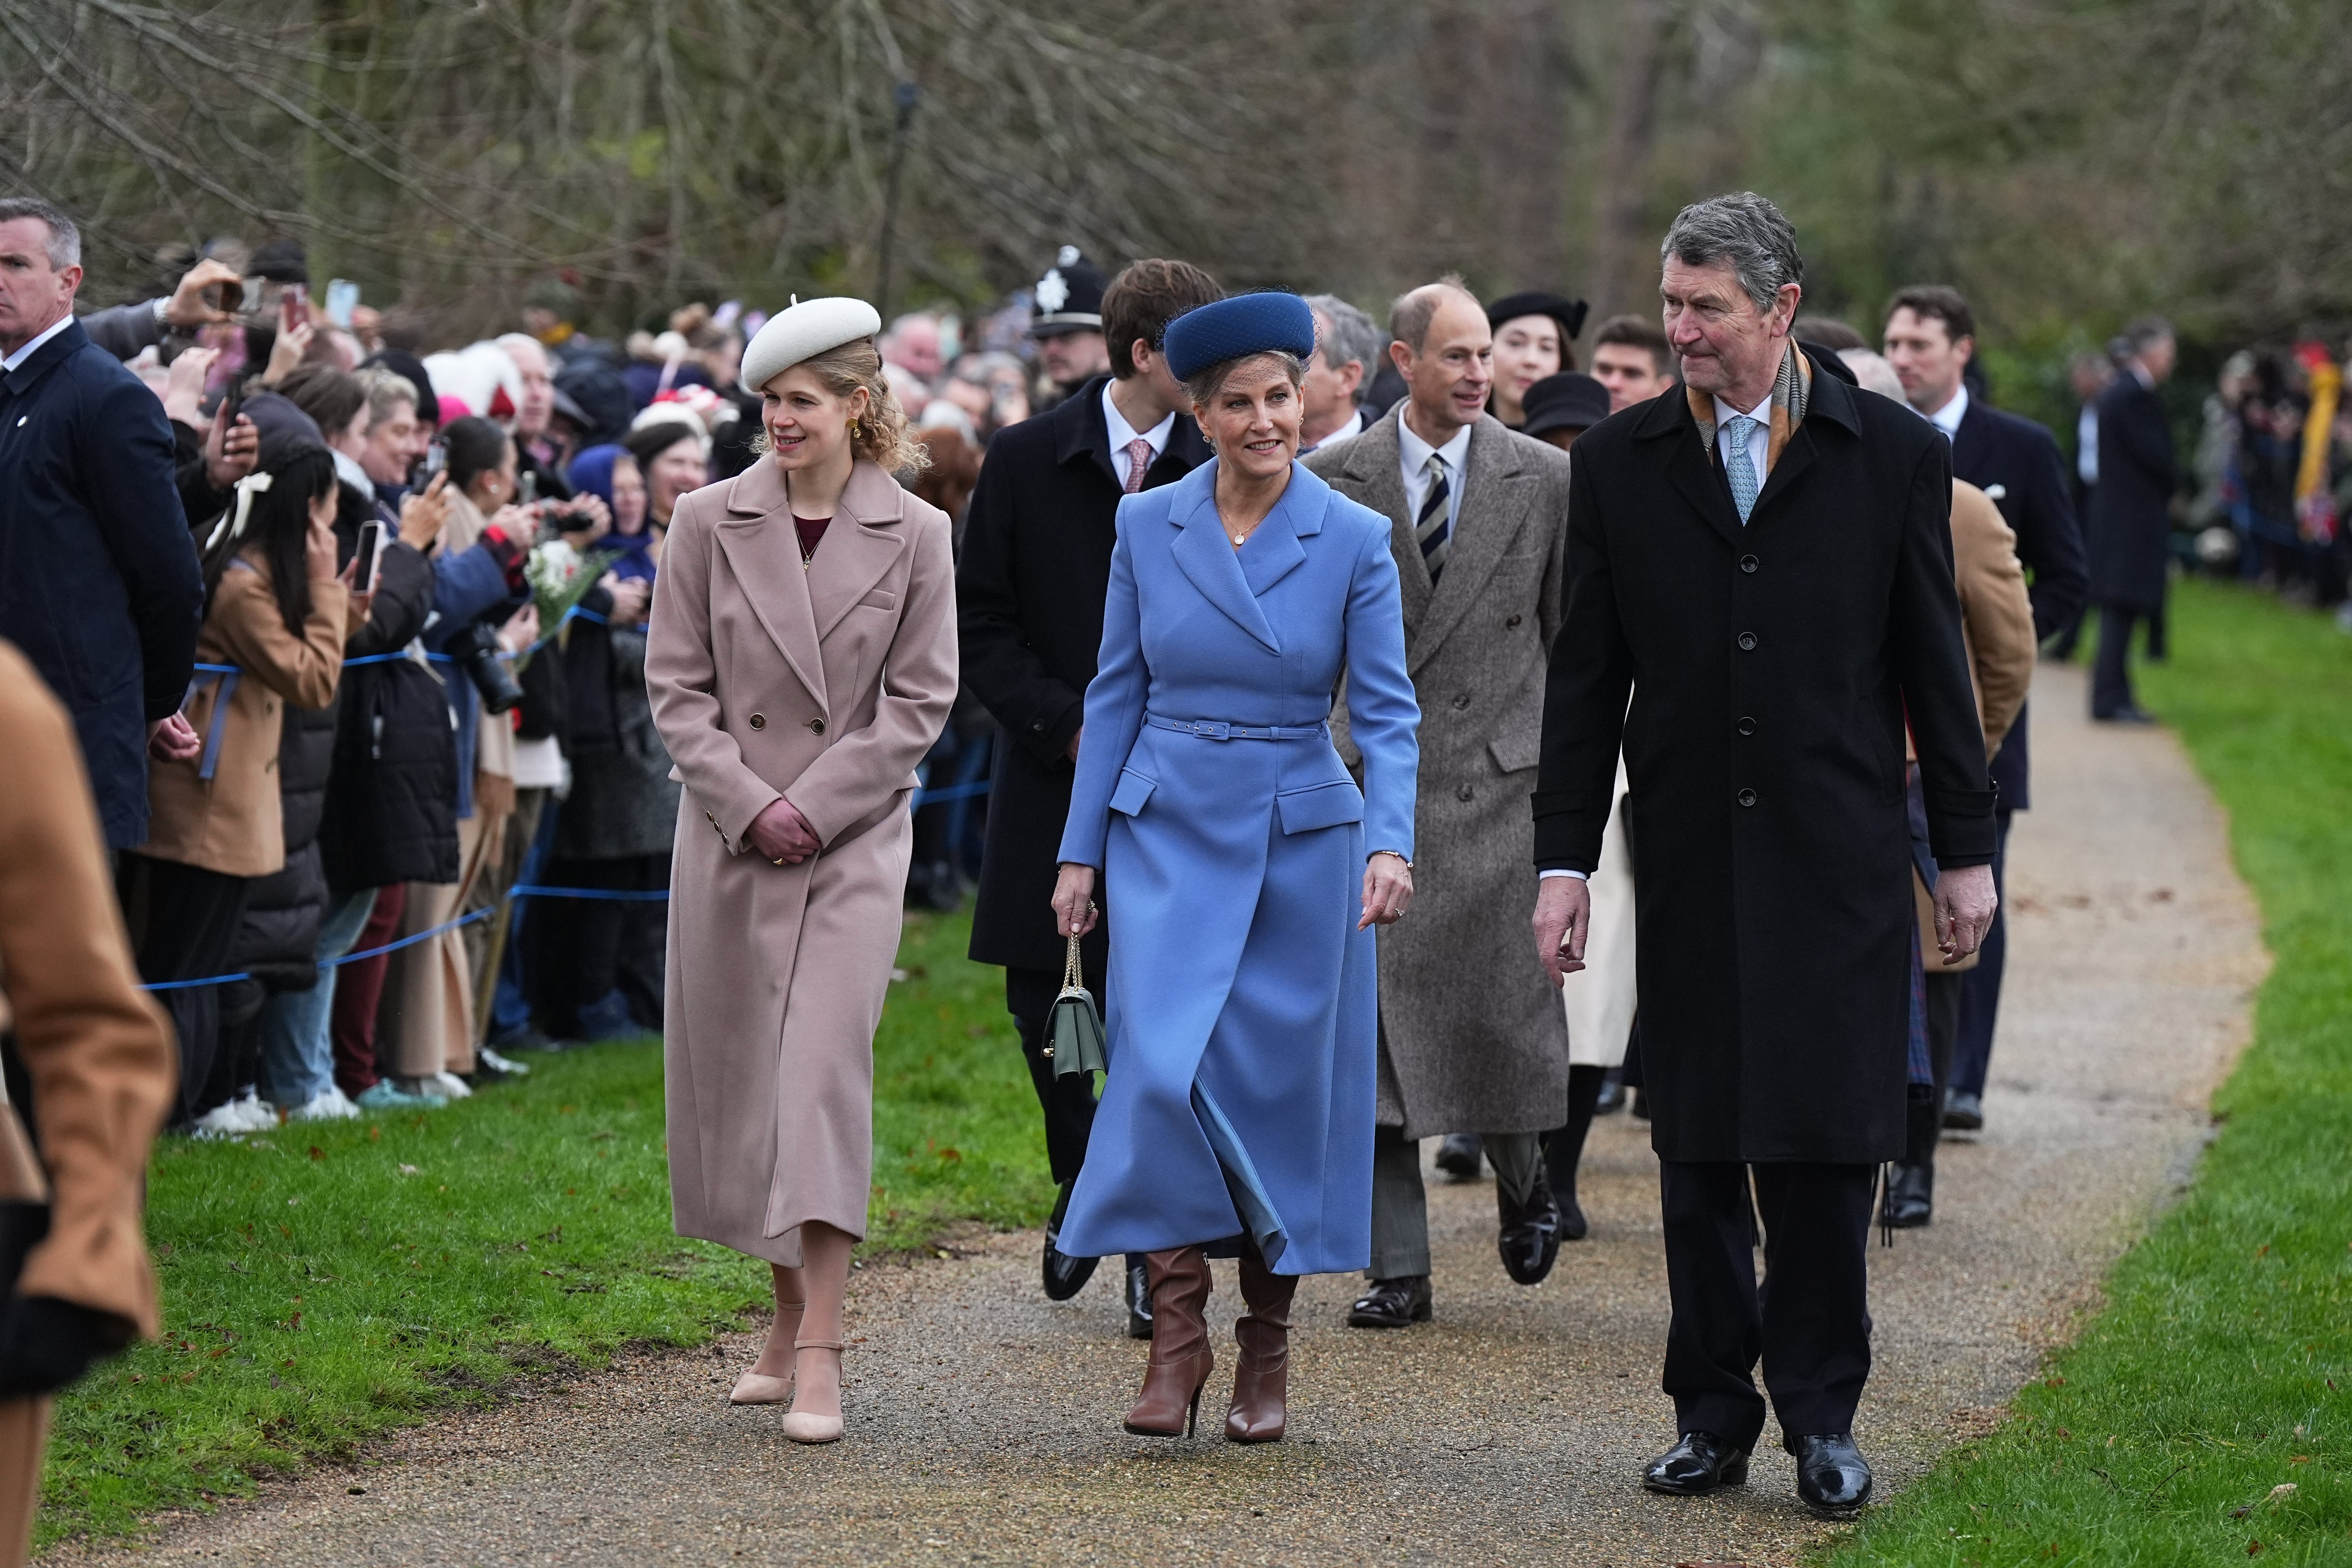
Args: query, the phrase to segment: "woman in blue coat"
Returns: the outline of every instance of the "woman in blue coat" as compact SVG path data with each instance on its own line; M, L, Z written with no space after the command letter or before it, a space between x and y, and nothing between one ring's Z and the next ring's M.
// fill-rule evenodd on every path
M1315 347L1312 312L1295 295L1256 294L1204 305L1170 323L1164 351L1216 456L1180 481L1120 503L1098 674L1090 685L1054 906L1065 936L1091 929L1097 871L1116 888L1122 917L1109 946L1109 1072L1086 1162L1073 1191L1059 1245L1074 1257L1146 1252L1154 1311L1150 1365L1125 1429L1151 1436L1189 1432L1213 1363L1205 1321L1210 1252L1239 1257L1245 1303L1228 1438L1264 1442L1283 1435L1289 1304L1300 1274L1360 1270L1368 1264L1376 1057L1375 938L1370 928L1400 919L1410 900L1418 711L1407 670L1388 519L1339 495L1297 463L1302 365ZM1365 758L1360 792L1334 749L1325 721L1343 676L1353 733Z

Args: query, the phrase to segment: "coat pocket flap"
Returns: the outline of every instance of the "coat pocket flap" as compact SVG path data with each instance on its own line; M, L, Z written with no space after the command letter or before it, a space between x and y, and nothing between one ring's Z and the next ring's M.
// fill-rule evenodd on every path
M1540 758L1541 740L1540 730L1522 730L1496 737L1488 743L1490 754L1498 767L1507 773L1538 767Z
M1108 802L1110 810L1131 816L1139 815L1156 786L1155 781L1131 769L1122 769L1119 780Z
M877 588L866 595L858 603L856 607L868 608L888 611L897 608L898 599L896 594L888 590Z
M1285 835L1297 834L1362 820L1364 797L1351 782L1340 781L1276 794L1276 800Z

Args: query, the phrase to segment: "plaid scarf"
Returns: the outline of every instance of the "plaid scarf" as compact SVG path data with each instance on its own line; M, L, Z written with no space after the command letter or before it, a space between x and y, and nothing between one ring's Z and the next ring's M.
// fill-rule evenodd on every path
M1769 429L1765 475L1759 477L1759 486L1771 470L1797 426L1803 421L1808 405L1811 371L1805 356L1791 339L1786 345L1784 356L1776 378L1769 413ZM1716 441L1715 395L1686 386L1686 398L1711 462L1717 461Z

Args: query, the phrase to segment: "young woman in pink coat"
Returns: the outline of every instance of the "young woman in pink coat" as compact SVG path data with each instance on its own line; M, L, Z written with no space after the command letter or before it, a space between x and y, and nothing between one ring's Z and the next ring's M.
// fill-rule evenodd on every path
M872 306L832 298L797 304L766 324L744 353L743 386L764 396L762 456L740 476L687 495L674 510L648 629L647 679L656 721L684 784L672 883L665 1026L668 1145L676 1228L769 1261L777 1310L764 1352L733 1389L737 1404L794 1402L783 1431L797 1442L831 1442L841 1435L842 1306L852 1247L866 1223L872 1143L872 1047L900 933L916 767L943 727L959 684L950 520L898 486L892 472L922 461L882 374Z

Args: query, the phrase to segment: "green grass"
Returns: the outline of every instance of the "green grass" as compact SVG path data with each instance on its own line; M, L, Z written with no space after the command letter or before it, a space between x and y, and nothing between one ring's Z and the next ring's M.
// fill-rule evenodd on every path
M2235 588L2191 581L2174 596L2173 662L2145 672L2141 699L2177 729L2229 812L2237 865L2258 896L2275 966L2259 998L2254 1041L2215 1102L2222 1125L2187 1197L2116 1266L2104 1310L2013 1404L2013 1419L1987 1439L1962 1448L1819 1559L1824 1564L1997 1564L2352 1563L2352 640L2324 618Z
M532 1074L436 1112L342 1123L296 1125L240 1143L163 1141L152 1164L148 1229L163 1281L165 1336L109 1364L59 1400L39 1526L40 1541L131 1531L144 1513L249 1490L257 1477L336 1455L456 1400L478 1399L523 1373L593 1363L627 1343L688 1345L740 1325L768 1300L765 1266L671 1233L663 1142L663 1083L659 1046L649 1040L530 1058ZM966 962L967 917L911 919L877 1048L876 1183L866 1254L919 1247L958 1221L1008 1226L1037 1223L1050 1196L1034 1098L1002 1004L1001 972Z

